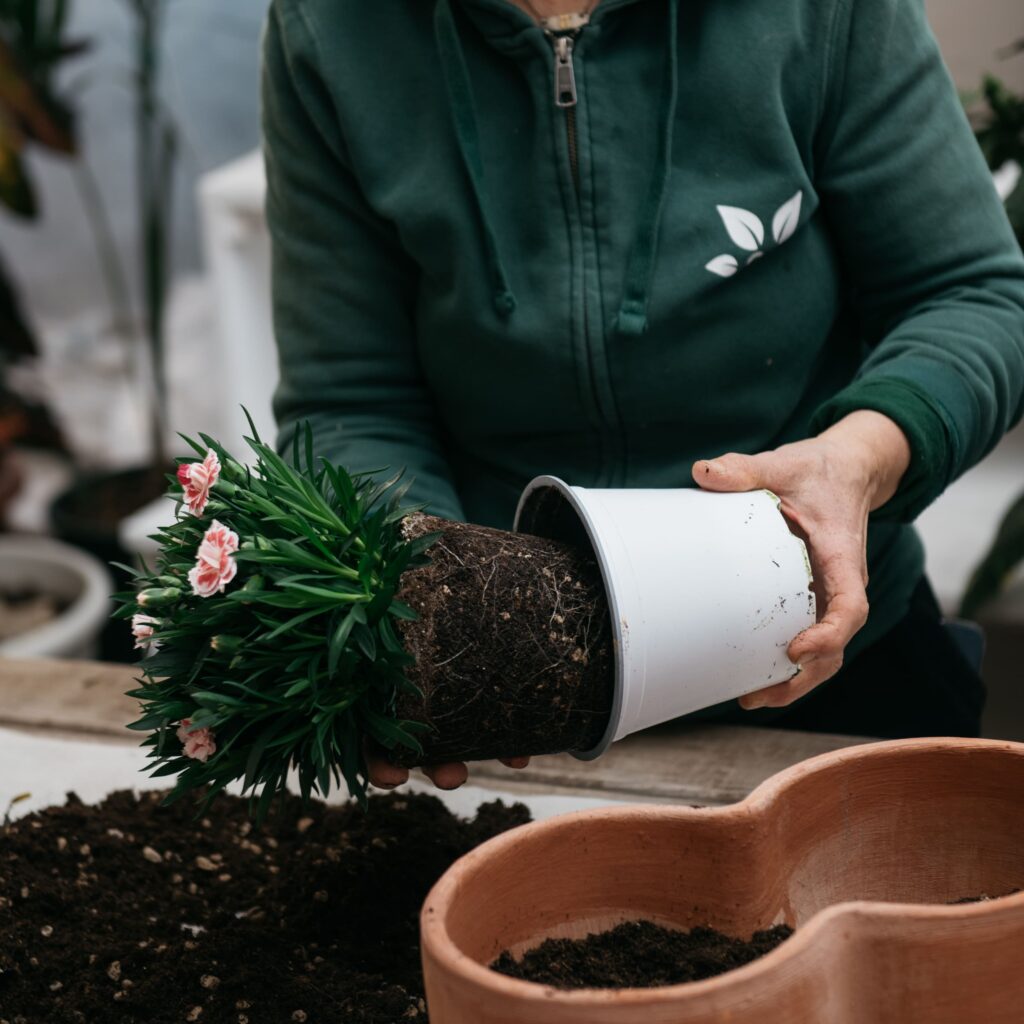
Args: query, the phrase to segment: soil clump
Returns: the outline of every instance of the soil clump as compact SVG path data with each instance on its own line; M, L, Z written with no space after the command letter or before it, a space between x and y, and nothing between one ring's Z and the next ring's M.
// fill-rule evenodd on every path
M698 927L688 931L672 930L641 920L623 923L612 929L580 939L548 939L536 948L527 951L519 962L506 951L491 965L492 969L509 976L565 989L596 988L645 988L703 980L744 965L770 952L793 934L793 929L783 924L756 933L747 941L729 936L708 927Z
M398 716L430 724L434 730L422 738L423 756L396 749L392 759L404 765L511 757L590 749L598 743L608 723L614 692L614 663L609 612L599 567L590 553L567 543L415 514L405 521L407 537L441 532L429 551L430 564L406 573L398 597L420 614L418 620L402 622L402 642L415 661L407 671L422 696L404 695L398 703Z

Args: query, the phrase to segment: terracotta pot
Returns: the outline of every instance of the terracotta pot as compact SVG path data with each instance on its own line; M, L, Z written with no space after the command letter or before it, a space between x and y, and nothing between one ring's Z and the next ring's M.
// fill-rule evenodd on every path
M1024 892L984 903L947 905L960 898L1004 894L1024 885L1024 744L976 740L927 739L886 742L828 753L772 777L741 803L716 810L637 805L569 814L513 830L480 846L448 870L428 896L420 919L427 1002L433 1024L903 1024L1017 1024L1024 1019ZM505 948L517 954L549 937L576 937L639 917L682 929L706 924L739 937L783 921L798 929L793 937L759 961L707 981L651 989L560 991L497 974L486 967Z

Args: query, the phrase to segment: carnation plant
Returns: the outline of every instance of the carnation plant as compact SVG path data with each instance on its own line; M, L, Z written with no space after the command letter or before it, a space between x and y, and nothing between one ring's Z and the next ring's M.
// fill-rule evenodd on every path
M180 501L177 520L157 534L161 548L154 571L135 572L137 592L121 595L120 616L131 617L137 646L145 650L142 685L131 693L143 703L143 715L130 728L151 733L144 742L157 764L155 775L178 775L174 796L202 785L210 797L236 778L260 794L259 809L263 813L294 764L303 795L315 789L325 796L342 775L351 793L365 794L366 774L360 738L367 736L389 749L401 743L416 752L424 725L395 719L396 695L411 686L404 672L410 660L398 639L393 622L415 614L394 596L404 570L421 563L432 536L406 541L399 535L403 489L394 479L381 483L324 463L314 468L311 435L305 431L304 471L298 470L257 439L250 442L257 461L250 470L204 434L205 447L185 438L203 459L181 464L171 492Z
M366 745L376 745L404 765L586 748L601 735L610 711L613 679L607 603L593 557L554 541L436 519L404 505L405 484L315 461L310 429L298 433L289 462L256 437L249 440L256 462L249 468L209 437L185 438L199 458L182 462L170 480L177 518L154 537L161 544L155 567L132 571L136 590L119 595L119 617L130 618L136 645L143 652L140 685L130 693L142 702L142 716L129 727L144 733L154 776L178 776L169 801L202 786L207 800L238 779L262 818L294 769L303 798L344 783L360 799L367 791Z

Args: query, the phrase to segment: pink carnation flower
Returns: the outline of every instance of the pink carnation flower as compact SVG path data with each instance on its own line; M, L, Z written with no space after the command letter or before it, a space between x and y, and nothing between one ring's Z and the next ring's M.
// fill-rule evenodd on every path
M194 594L201 597L209 597L225 590L226 585L232 581L236 574L237 566L232 555L239 549L239 539L236 533L215 520L206 532L198 550L196 565L188 572L188 579Z
M215 452L209 451L202 462L184 463L178 466L177 477L184 490L184 499L191 514L195 516L201 516L206 507L211 489L218 480L221 470L219 460Z
M190 729L191 719L182 719L176 733L178 739L183 745L183 752L187 757L195 759L205 763L217 750L213 732L210 728L205 728Z
M158 623L158 619L143 613L137 613L132 616L131 626L134 639L134 649L144 649L151 644L155 646L157 642L153 640L153 624Z

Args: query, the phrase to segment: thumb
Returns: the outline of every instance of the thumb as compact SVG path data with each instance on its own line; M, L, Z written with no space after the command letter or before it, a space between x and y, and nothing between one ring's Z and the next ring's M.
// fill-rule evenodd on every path
M730 453L710 460L700 460L693 465L692 474L696 483L704 490L722 492L740 492L756 490L768 486L764 479L764 467L762 457Z

